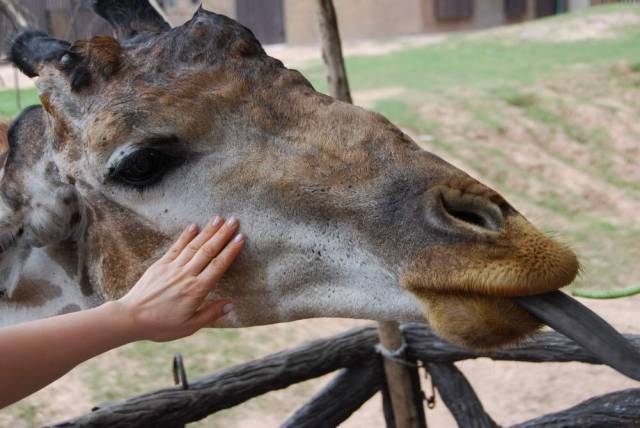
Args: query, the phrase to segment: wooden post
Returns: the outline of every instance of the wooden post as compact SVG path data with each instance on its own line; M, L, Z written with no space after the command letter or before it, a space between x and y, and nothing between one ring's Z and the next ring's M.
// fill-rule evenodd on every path
M352 103L352 98L350 93L342 51L341 43L334 6L332 0L318 0L319 10L319 26L322 45L322 57L327 67L327 78L330 88L331 95L336 99L350 103Z
M352 103L342 50L341 42L333 0L317 0L319 8L319 25L322 47L322 56L327 68L327 77L331 93L334 98L345 102ZM384 364L388 390L394 415L395 428L421 428L426 427L423 412L419 412L411 378L411 373L408 368L385 358ZM398 350L404 342L399 326L396 322L380 322L379 327L380 342L386 349L392 352Z
M426 427L426 423L424 419L424 415L416 405L415 391L411 379L411 373L408 367L392 360L384 357L384 365L386 376L387 386L391 400L395 424L395 428L421 428ZM383 347L392 352L401 350L405 342L401 331L397 322L391 321L378 323L378 328L380 343ZM401 359L405 356L403 351L397 357Z
M18 69L12 66L13 70L14 84L16 100L16 104L17 110L18 112L22 110L21 103L21 101L20 90Z
M160 15L166 22L170 22L170 21L166 12L163 7L159 4L157 0L149 0L149 2L152 6Z

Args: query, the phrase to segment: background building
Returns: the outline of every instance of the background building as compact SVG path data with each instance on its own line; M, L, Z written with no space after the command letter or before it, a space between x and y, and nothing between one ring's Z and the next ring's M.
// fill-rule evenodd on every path
M353 40L450 31L464 31L487 28L551 15L596 4L610 2L610 0L334 0L343 40ZM232 17L250 28L264 44L284 43L297 44L308 44L318 42L318 32L316 14L316 0L202 0L203 6L208 9ZM23 0L19 3L28 11L38 26L56 37L71 40L88 37L93 34L110 33L107 23L89 10L90 0ZM172 24L177 25L189 19L201 0L158 0ZM13 30L7 20L0 16L0 44L4 41Z

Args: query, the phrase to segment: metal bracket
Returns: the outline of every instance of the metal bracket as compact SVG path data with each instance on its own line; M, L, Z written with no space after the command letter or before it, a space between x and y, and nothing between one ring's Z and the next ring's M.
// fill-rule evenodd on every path
M404 359L404 353L408 347L405 341L403 341L402 345L397 349L393 351L389 350L380 343L376 344L375 347L376 352L380 354L381 356L398 364L413 368L417 368L420 366L418 364Z
M173 369L174 385L181 385L183 390L189 389L189 385L187 377L185 368L184 367L182 355L179 353L175 353L173 360Z
M424 395L424 399L427 405L427 409L431 409L435 408L436 404L436 397L435 386L433 380L433 378L426 369L426 367L423 368L425 368L424 373L425 371L425 380L430 381L431 387L431 392L430 396L426 396L426 394Z

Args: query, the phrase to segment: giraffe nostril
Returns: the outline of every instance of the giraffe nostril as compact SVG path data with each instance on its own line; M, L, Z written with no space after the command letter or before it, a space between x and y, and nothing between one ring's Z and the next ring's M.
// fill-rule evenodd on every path
M502 211L498 205L487 199L477 196L460 195L460 193L448 194L446 192L441 195L442 208L448 216L456 220L466 226L468 225L496 232L502 229L504 221Z

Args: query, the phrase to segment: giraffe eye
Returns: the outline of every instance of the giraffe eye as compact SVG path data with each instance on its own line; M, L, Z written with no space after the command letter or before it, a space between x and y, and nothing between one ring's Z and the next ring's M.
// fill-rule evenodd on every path
M111 169L109 175L115 180L123 184L141 189L155 184L161 180L168 171L179 164L179 159L155 149L147 148L132 153L120 161L117 166Z

